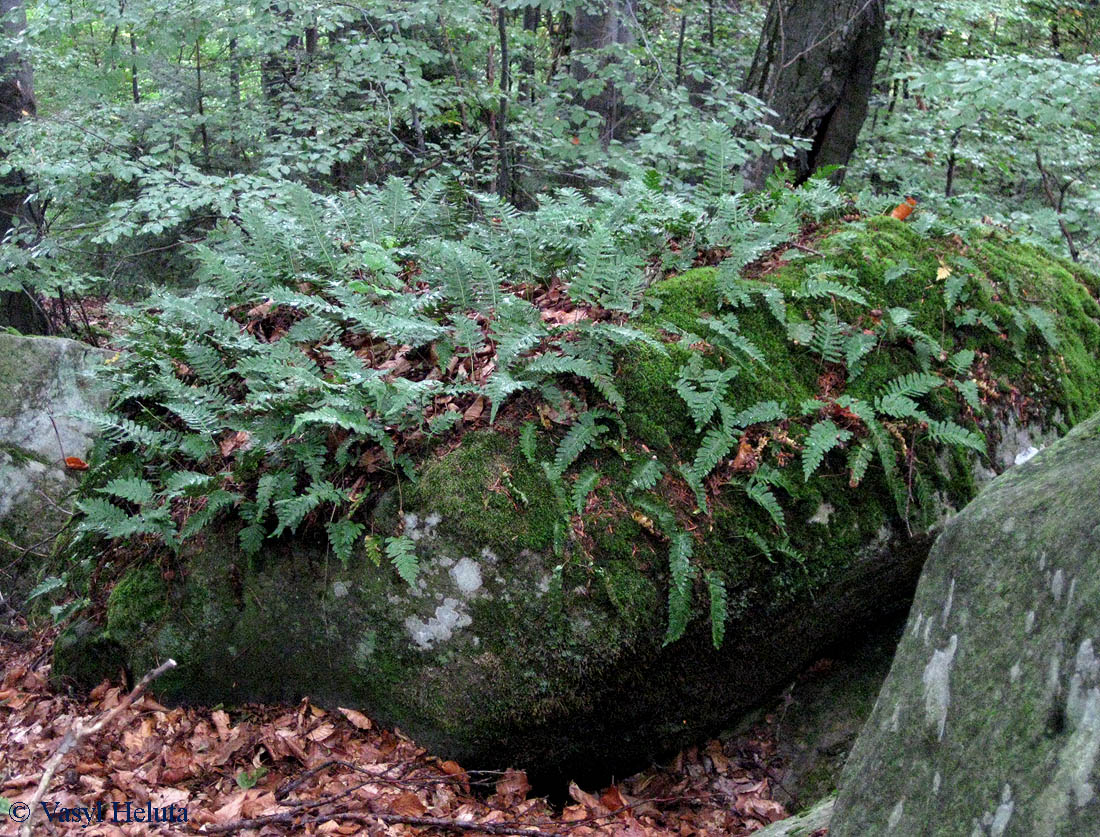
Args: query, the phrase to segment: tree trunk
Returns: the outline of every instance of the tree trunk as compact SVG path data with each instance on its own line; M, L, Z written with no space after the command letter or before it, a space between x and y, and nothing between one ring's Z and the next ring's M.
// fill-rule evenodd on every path
M807 138L813 143L810 149L790 161L799 182L824 165L846 166L865 118L876 66L885 38L885 0L772 0L754 60L742 89L762 100L777 113L769 121L781 133ZM746 166L745 177L749 188L760 188L774 167L775 161L768 154Z
M33 74L29 62L20 53L10 52L0 58L0 130L26 116L34 116L36 111L33 89ZM9 326L28 334L47 333L50 326L34 294L29 289L22 291L0 291L0 326ZM26 189L22 172L13 172L0 179L0 240L6 238L18 223L31 221L26 204ZM0 7L5 33L8 37L18 37L26 27L26 19L21 0L0 0Z
M571 74L578 82L582 82L598 74L598 69L591 69L583 59L597 58L599 68L606 66L608 60L597 55L598 51L614 45L628 45L634 42L633 22L635 18L636 0L599 0L599 2L579 7L573 18L570 56L571 62ZM613 137L616 125L621 118L621 92L612 81L607 81L602 91L590 97L582 97L582 102L585 107L602 115L604 119L604 126L601 132L601 140L606 147Z

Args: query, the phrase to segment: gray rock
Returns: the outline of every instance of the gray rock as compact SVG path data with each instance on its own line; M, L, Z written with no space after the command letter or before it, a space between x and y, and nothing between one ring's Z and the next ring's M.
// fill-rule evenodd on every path
M23 337L0 332L0 482L0 586L11 604L18 604L20 596L25 593L36 563L48 554L53 540L68 518L68 497L78 482L78 472L65 470L63 457L85 457L93 441L92 428L72 416L73 412L98 409L106 404L108 394L95 380L90 370L109 355L79 342L61 338Z
M1075 428L1067 437L996 479L948 525L936 542L923 572L909 621L890 673L844 770L830 837L936 834L1045 837L1100 834L1100 415Z

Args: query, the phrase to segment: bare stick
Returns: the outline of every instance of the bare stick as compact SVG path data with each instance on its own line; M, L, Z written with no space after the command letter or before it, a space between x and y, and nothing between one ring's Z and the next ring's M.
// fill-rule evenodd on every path
M66 754L81 744L84 740L98 732L132 704L152 681L167 671L176 667L177 663L172 659L168 659L158 667L147 673L124 699L117 706L103 714L89 726L84 726L82 721L76 720L73 725L65 734L57 749L47 762L39 783L29 803L29 815L20 830L20 837L31 837L35 813L56 771Z

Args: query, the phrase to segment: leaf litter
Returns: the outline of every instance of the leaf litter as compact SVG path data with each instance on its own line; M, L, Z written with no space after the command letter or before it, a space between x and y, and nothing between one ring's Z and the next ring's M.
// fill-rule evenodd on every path
M147 692L118 714L112 723L66 755L44 798L51 806L91 808L116 802L188 809L187 823L110 823L93 823L80 833L95 837L148 834L236 834L254 837L297 834L414 837L450 834L574 835L585 837L742 837L788 815L772 797L776 745L764 725L737 739L688 748L670 762L591 793L571 782L568 803L557 807L535 795L523 770L475 771L434 756L396 729L381 728L362 712L351 708L323 709L304 699L297 705L246 705L238 708L164 707ZM8 805L31 800L46 763L76 721L88 723L121 704L126 688L105 680L85 696L71 696L50 684L48 653L57 628L18 643L0 641L4 673L0 688L0 794ZM15 824L3 818L0 835L15 834ZM39 813L35 834L53 830Z

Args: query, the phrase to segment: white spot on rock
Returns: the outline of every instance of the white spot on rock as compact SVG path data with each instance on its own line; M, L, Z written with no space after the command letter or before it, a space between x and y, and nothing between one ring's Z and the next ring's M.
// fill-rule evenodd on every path
M932 790L933 795L938 794L941 786L942 781L941 774L937 770L933 777Z
M346 597L349 593L347 585L341 581L337 581L333 583L332 589L332 593L335 598L341 598Z
M932 657L924 669L922 679L924 690L926 721L927 726L937 728L938 739L943 740L948 709L950 702L950 674L958 643L958 636L953 634L944 649L934 651Z
M1051 590L1055 603L1058 603L1061 599L1065 584L1065 576L1063 570L1059 568L1054 574L1051 584Z
M464 557L449 570L450 576L458 588L464 595L469 596L476 592L482 585L482 578L479 564L471 558Z
M955 585L955 579L952 577L950 584L946 600L944 605L942 617L942 624L945 628L952 608Z
M1032 630L1034 626L1036 613L1033 609L1026 614L1025 619L1024 628L1025 634L1029 634Z
M994 814L990 829L990 833L991 837L1003 837L1014 810L1011 787L1006 783L1002 791L1002 799Z
M816 524L827 525L831 516L836 512L834 506L826 502L821 502L813 516L808 519L807 523Z
M893 808L887 822L887 831L888 833L896 829L900 823L904 813L904 799L901 799Z
M1015 683L1018 681L1021 674L1021 666L1019 661L1016 661L1010 670L1009 675L1011 683Z
M1019 452L1014 458L1014 465L1020 465L1028 461L1039 453L1039 449L1030 444L1026 449Z

